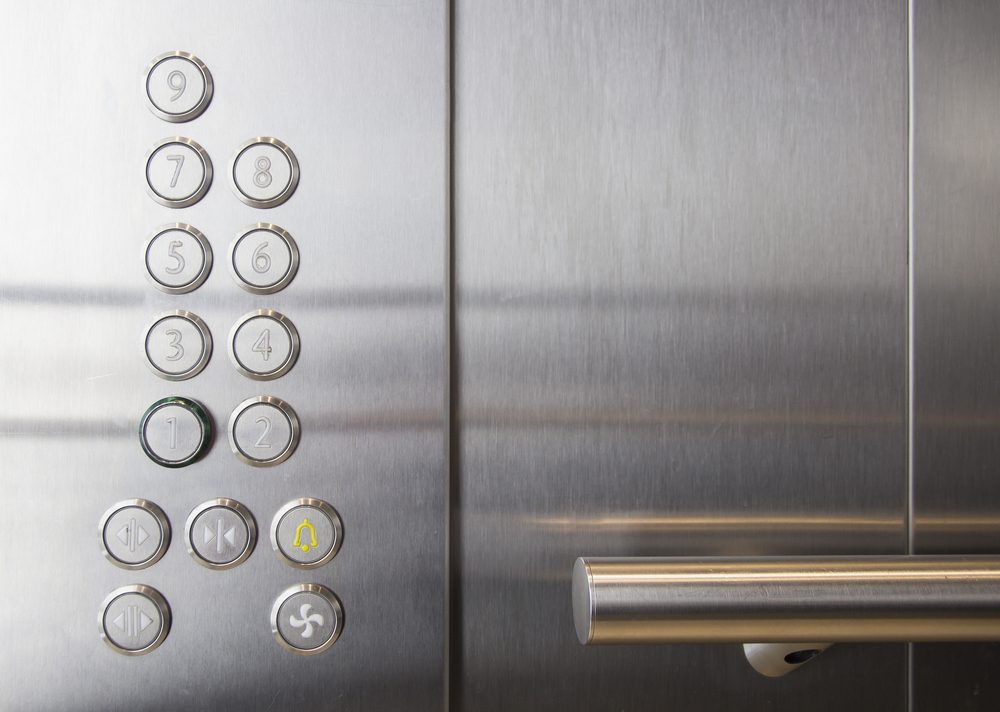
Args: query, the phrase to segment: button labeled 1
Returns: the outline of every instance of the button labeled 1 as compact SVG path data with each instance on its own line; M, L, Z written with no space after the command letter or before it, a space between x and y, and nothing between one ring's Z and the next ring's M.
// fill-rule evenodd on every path
M164 379L174 381L189 379L201 372L209 361L212 350L212 338L207 326L196 314L182 310L177 310L160 315L148 328L143 342L148 362L154 373Z
M299 166L296 156L284 142L272 137L257 137L248 141L238 148L230 164L230 176L233 189L238 199L251 207L262 208L270 208L280 205L289 199L296 189L299 178Z
M297 330L288 318L276 311L269 309L260 309L243 316L234 326L230 333L230 359L239 372L255 380L270 380L280 377L290 370L298 357L299 349L299 338Z
M248 399L239 404L229 419L229 439L232 451L245 463L256 466L271 466L283 462L294 452L299 440L300 428L297 416L292 408L281 399L271 396L261 396Z
M164 292L172 294L181 294L193 291L203 283L210 273L213 259L211 248L203 233L187 223L174 223L160 227L148 241L145 250L145 262L147 274L154 286Z
M148 105L153 114L167 122L178 123L192 120L201 114L206 109L212 98L214 87L212 76L206 65L196 56L188 52L172 51L157 56L146 70L145 91Z
M172 396L157 401L147 409L140 421L140 443L147 456L156 463L165 467L176 468L191 464L203 455L210 445L212 430L211 421L204 407L195 400L177 396Z
M200 145L191 139L182 137L173 137L162 140L154 145L147 157L145 170L148 193L154 200L162 205L173 208L183 208L198 202L207 192L211 184L213 172L212 163L208 155Z
M243 231L230 246L229 261L231 271L239 286L247 291L257 294L269 294L279 291L289 284L295 276L299 262L299 254L297 244L289 233L279 226L269 223L258 223Z

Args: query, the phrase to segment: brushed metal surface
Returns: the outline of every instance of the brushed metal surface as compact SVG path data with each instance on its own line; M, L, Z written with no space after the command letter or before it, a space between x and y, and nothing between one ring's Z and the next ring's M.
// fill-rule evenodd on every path
M0 423L0 579L0 710L438 710L443 704L445 501L445 280L447 153L447 7L443 1L413 2L71 2L33 3L3 2L3 147L0 171L5 223L0 235L0 313L5 328L0 356L5 402ZM285 565L264 545L235 570L211 571L192 562L178 534L163 559L144 571L123 571L104 560L96 526L112 503L135 496L157 502L179 534L190 511L202 501L226 496L244 503L263 527L288 500L312 496L330 502L343 518L344 544L334 562L306 573ZM155 56L174 49L195 52L213 72L214 96L206 112L182 127L223 168L239 144L254 136L280 136L301 162L301 180L290 201L272 210L255 210L236 200L223 175L197 205L175 211L156 204L145 193L142 161L151 144L179 131L147 110L142 73ZM276 309L296 323L302 350L294 369L276 381L254 382L237 372L221 347L196 378L168 384L148 371L142 346L143 329L157 313L183 308L201 315L220 345L238 317L260 307ZM169 221L187 222L205 233L218 259L243 226L271 220L292 232L302 254L297 276L280 294L254 295L240 289L221 264L190 294L168 295L152 287L145 274L143 247L152 230ZM217 436L205 459L177 471L159 467L142 454L135 429L145 407L168 394L192 397L207 405ZM267 393L292 405L302 423L301 443L287 463L261 470L239 462L226 445L225 420L242 399ZM329 651L306 658L283 651L271 634L269 615L274 600L285 588L307 582L326 586L343 601L344 633ZM114 654L101 642L95 622L107 593L138 582L163 592L174 618L162 647L137 659Z
M999 553L1000 506L1000 381L997 363L1000 342L1000 76L1000 4L981 0L936 1L918 0L913 5L914 124L913 265L914 542L917 553ZM1000 651L999 645L921 645L914 648L914 711L925 712L947 709L992 710L1000 708L1000 681L996 674Z
M454 396L458 421L453 484L452 703L456 709L703 710L723 709L900 710L905 706L905 647L867 646L864 656L839 645L777 686L749 669L740 646L584 648L575 639L569 602L571 567L577 556L847 554L904 553L906 544L906 258L907 92L906 5L895 1L748 2L465 2L454 8L454 253L456 334Z
M706 557L579 558L574 566L572 580L573 617L578 639L584 645L675 643L825 642L1000 641L1000 557L923 556L867 557L828 557Z

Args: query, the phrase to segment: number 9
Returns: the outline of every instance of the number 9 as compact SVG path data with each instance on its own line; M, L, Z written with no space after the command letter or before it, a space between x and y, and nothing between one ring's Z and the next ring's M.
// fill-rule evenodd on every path
M186 88L186 76L182 71L174 70L169 73L167 77L167 87L176 92L173 96L170 97L170 101L176 101L184 92Z

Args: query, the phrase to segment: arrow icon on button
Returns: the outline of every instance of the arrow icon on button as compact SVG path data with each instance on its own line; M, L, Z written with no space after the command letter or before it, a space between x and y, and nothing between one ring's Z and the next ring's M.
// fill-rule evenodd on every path
M216 540L216 553L222 554L225 548L225 543L228 543L231 547L236 547L236 525L231 526L229 529L224 531L225 523L222 518L216 520L214 529L206 524L204 527L204 542L206 545Z
M137 605L130 605L113 620L114 625L130 637L134 638L143 632L153 623L153 619L148 616Z
M116 535L119 540L133 552L149 538L149 534L132 517L127 525L118 531Z

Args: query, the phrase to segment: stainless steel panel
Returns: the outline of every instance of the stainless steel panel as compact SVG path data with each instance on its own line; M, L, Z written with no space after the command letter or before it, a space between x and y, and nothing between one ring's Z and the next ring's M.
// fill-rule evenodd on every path
M3 147L0 177L4 224L0 237L3 393L0 528L0 708L7 710L305 710L440 709L443 703L445 554L445 258L447 218L447 7L443 0L427 2L107 2L3 2ZM262 541L248 561L226 572L198 566L184 550L183 523L197 503L229 496L247 505L263 530L283 503L302 496L330 501L344 519L344 544L334 562L306 573L285 565ZM157 467L142 454L137 437L138 418L149 404L172 393L198 399L212 413L217 437L205 459L178 471ZM272 468L256 469L239 462L226 445L225 424L235 405L256 394L277 396L292 405L302 422L302 440L289 461ZM173 611L173 627L162 647L138 659L116 655L101 642L97 627L100 604L109 591L130 583L145 583L164 593ZM344 632L329 652L306 658L283 651L271 634L269 612L280 591L299 583L325 584L344 602ZM97 525L110 504L132 497L144 497L162 506L175 529L165 558L144 571L124 571L103 560ZM239 317L257 308L275 308L295 322L303 346L294 370L273 382L252 381L236 371L226 356L225 337ZM267 212L244 206L233 194L224 170L237 146L254 136L275 136L290 144L301 164L301 182L290 201ZM289 229L302 252L298 275L280 294L254 296L239 288L224 265L228 246L241 229L264 219ZM179 134L197 140L209 153L219 174L204 200L181 211L158 206L144 192L143 157L156 140ZM167 124L146 109L142 74L154 56L175 49L194 51L213 72L215 94L205 114L186 124ZM155 315L179 307L202 316L217 341L206 371L182 383L168 383L149 372L142 347L143 330ZM187 295L164 295L146 280L142 248L157 226L180 220L201 229L211 243L217 263L204 285Z
M946 2L919 0L913 3L914 121L913 243L914 548L921 553L1000 553L997 536L1000 528L1000 390L996 355L1000 349L1000 200L1000 4L981 0ZM927 712L945 709L992 710L1000 708L1000 682L996 674L1000 645L926 646L914 648L914 709Z
M453 161L456 316L453 532L452 703L460 709L721 709L900 710L905 708L905 649L902 645L831 649L822 660L775 684L751 671L739 646L583 649L575 639L569 602L571 565L577 556L905 553L906 403L907 97L906 5L899 2L475 2L457 2L453 19L455 124Z

